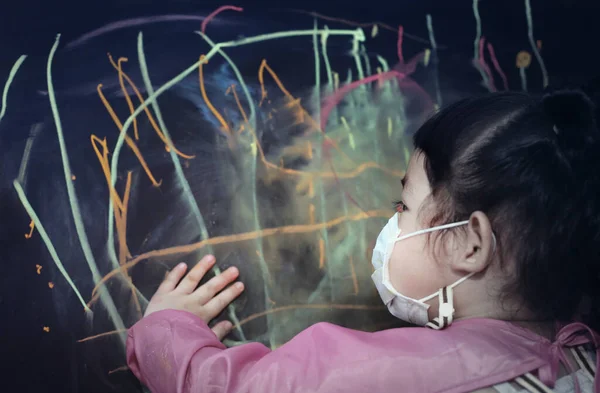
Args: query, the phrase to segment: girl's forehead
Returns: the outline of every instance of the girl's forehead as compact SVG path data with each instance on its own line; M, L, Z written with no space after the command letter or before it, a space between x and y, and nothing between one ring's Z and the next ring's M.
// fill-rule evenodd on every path
M410 159L406 174L403 180L403 192L415 195L415 196L424 198L430 194L431 190L425 167L425 154L414 152Z

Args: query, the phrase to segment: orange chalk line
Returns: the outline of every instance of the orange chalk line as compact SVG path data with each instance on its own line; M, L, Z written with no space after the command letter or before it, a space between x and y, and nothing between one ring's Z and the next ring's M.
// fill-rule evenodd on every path
M199 61L199 77L201 93L204 100L209 109L221 124L223 128L222 129L230 139L232 137L232 133L230 127L222 116L211 103L208 97L205 89L203 73L203 67L205 55L201 55Z
M161 182L156 181L146 162L141 153L139 149L133 140L127 135L125 135L125 140L128 145L132 150L138 159L144 170L155 187L160 186ZM103 85L99 84L97 87L97 91L99 96L106 108L114 122L121 132L123 126L110 104L103 94L101 89Z
M127 90L124 84L124 75L121 63L129 60L123 56L118 59L117 71L119 76L119 80L120 86L128 105L131 115L135 109L132 102L131 98L127 92ZM139 140L139 135L137 121L137 117L133 119L134 136L136 140ZM112 57L109 52L108 56L110 61L113 66L115 66L114 61Z
M28 233L23 236L27 239L30 239L32 237L35 226L35 224L33 220L31 220L29 225L30 229L29 233Z
M110 375L116 372L127 371L129 370L128 366L122 366L115 369L109 371L108 374L109 375Z
M114 207L115 224L119 243L119 264L122 266L131 255L127 245L126 233L127 211L131 188L132 172L128 172L123 202L120 198L118 194L112 185L110 180L111 176L108 158L108 149L106 139L101 140L96 136L91 134L91 142L106 178L110 196ZM142 314L141 305L140 305L135 286L133 284L126 268L123 273L130 287L136 308L141 317ZM99 143L103 148L101 153L96 143Z
M372 211L360 212L354 215L338 217L326 222L312 225L294 225L270 228L245 233L221 236L203 240L199 242L187 245L177 246L148 252L137 256L123 265L119 268L113 270L102 278L95 287L92 292L93 299L87 305L93 304L98 299L97 292L99 287L118 274L124 269L130 269L142 261L152 258L187 253L198 250L206 246L211 245L211 246L251 240L277 235L307 233L327 229L348 221L358 221L376 217L389 218L390 214L389 210L370 210Z
M234 97L237 106L244 119L244 123L247 124L249 123L246 113L242 106L238 96L235 88L235 84L232 84L226 91L226 96L231 91ZM241 134L245 129L244 125L242 124L238 133L239 134Z
M344 151L339 148L338 144L321 130L320 126L300 104L300 99L295 98L285 87L278 76L271 67L269 67L265 59L263 59L259 68L258 74L259 82L261 86L261 100L258 106L261 106L267 96L266 89L264 83L264 71L267 70L279 88L289 100L288 105L287 106L291 108L295 106L296 110L295 114L299 120L299 124L305 123L305 118L309 120L309 122L312 127L310 131L320 131L325 141L329 142L336 150L339 153L347 160L354 165L356 165L350 157L346 155Z
M354 288L354 293L356 296L359 292L358 281L354 266L353 259L352 255L349 255L349 262L351 270L352 277Z
M292 305L276 307L265 311L253 314L240 321L240 326L258 318L271 314L287 311L298 309L325 309L360 310L364 311L373 310L383 310L387 308L383 306L357 305L353 304L308 304L304 305ZM76 342L84 342L120 333L127 332L127 329L121 329L105 332L97 335L91 336L79 340Z
M121 215L123 236L122 234L122 240L119 240L119 259L120 265L123 265L127 259L132 257L126 244L127 222L127 212L131 188L132 172L128 171L123 201L123 210ZM129 276L130 287L135 306L140 319L143 315L141 305L138 298L136 288L133 284ZM127 273L123 274L127 277Z
M264 81L264 70L267 70L283 93L294 103L299 102L290 94L276 74L268 65L265 60L262 60L258 76L261 87L261 101L259 107L267 96ZM263 164L278 171L291 175L306 176L305 175L335 178L336 173L330 172L311 172L282 168L275 164L268 162L265 157L261 145L256 141L257 145ZM369 168L376 168L394 176L400 177L404 176L404 171L398 171L385 168L374 162L365 162L351 172L339 173L337 175L338 178L351 178L356 176ZM320 130L320 127L304 109L301 105L298 105L298 111L302 111L311 122L313 129ZM330 140L335 149L340 151L339 146L326 135L324 136L326 140ZM353 161L343 152L341 153L351 162ZM312 157L312 146L310 146L311 152L310 156Z
M261 101L259 102L259 106L262 106L263 102L267 98L267 94L264 82L264 70L266 69L269 73L279 88L284 94L287 97L294 101L295 99L291 93L287 90L281 81L278 76L267 63L265 58L261 63L259 68L258 75L259 82L261 86ZM317 129L321 128L313 121Z
M96 135L92 134L91 137L91 141L94 151L95 151L101 166L108 184L110 198L113 204L114 209L115 225L116 225L119 242L120 250L124 249L126 255L130 255L126 245L126 235L122 216L125 211L125 208L122 201L114 187L113 188L110 180L111 176L108 158L108 149L106 139L100 140ZM102 147L102 151L101 153L96 143L99 143ZM125 263L125 258L119 260L120 264Z
M314 185L311 179L315 176L326 178L335 178L336 174L332 172L312 172L283 168L280 166L272 163L267 160L261 145L258 140L254 131L249 125L247 115L245 111L242 107L236 92L234 85L227 89L226 94L231 90L234 95L238 108L248 126L249 130L253 136L255 141L261 162L267 167L289 175L304 176L308 176L309 184L309 193L314 196ZM366 170L372 168L377 168L393 176L400 177L404 177L404 171L391 170L380 166L374 162L367 162L362 164L352 171L348 172L338 173L336 177L346 179L356 177ZM312 159L312 144L309 143L308 149L310 153L308 157ZM264 80L261 73L258 78L261 79L261 89L264 89ZM281 86L286 93L285 87Z
M109 59L112 65L127 82L134 92L139 100L140 104L144 104L144 99L139 90L135 84L127 74L115 63L110 54L109 55ZM149 108L145 106L144 111L151 125L159 137L165 145L165 149L169 152L168 141L166 137L156 122ZM195 157L194 155L187 155L183 153L176 148L174 148L175 153L181 157L187 159L191 159ZM121 88L125 96L128 96L127 91L123 84L121 84ZM120 60L127 61L127 58L122 58L118 59ZM136 119L134 116L134 128L136 124ZM130 113L133 114L133 111Z
M325 262L325 246L324 241L321 237L319 240L319 268L322 269L324 268Z
M120 330L115 330L91 336L78 340L79 343L89 341L95 339L112 335L127 332L127 329L118 329Z
M131 189L132 173L131 171L128 171L123 201L122 204L123 207L121 212L122 230L122 236L124 237L119 239L119 245L120 249L119 254L119 259L121 265L126 261L126 258L131 258L131 255L129 251L126 243L127 223L127 212L130 194ZM109 176L110 179L110 173Z

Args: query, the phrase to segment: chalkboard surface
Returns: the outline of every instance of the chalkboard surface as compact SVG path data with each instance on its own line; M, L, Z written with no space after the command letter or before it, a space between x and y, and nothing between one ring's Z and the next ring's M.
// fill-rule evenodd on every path
M383 308L371 281L370 255L377 233L394 212L392 202L400 197L402 177L411 151L411 134L437 108L474 93L508 90L542 91L547 85L582 82L593 76L598 63L594 47L599 30L594 23L598 13L593 2L527 0L511 2L395 2L339 3L294 2L286 10L276 5L195 6L192 2L107 2L56 6L40 5L33 21L26 2L15 6L12 21L3 26L0 84L3 88L0 116L0 261L3 273L0 288L0 340L2 391L69 392L137 392L143 389L127 369L124 357L125 330L140 319L149 299L168 270L183 260L192 266L206 253L216 254L218 270L237 265L247 290L222 316L237 324L226 342L227 346L257 340L275 349L314 322L327 321L368 332L402 325Z

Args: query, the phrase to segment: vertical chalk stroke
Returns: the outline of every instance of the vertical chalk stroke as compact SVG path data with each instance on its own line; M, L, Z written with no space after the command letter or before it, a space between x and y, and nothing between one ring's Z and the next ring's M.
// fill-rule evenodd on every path
M527 84L526 69L530 66L531 62L531 55L526 51L521 51L517 54L516 61L516 66L519 70L520 77L521 81L521 87L523 91L527 92Z
M437 104L438 108L443 106L442 96L440 87L438 63L439 63L437 45L434 34L431 15L427 13L426 19L427 28L429 33L429 39L431 43L432 55L431 59L434 69L434 83L435 87Z
M314 20L314 31L312 39L314 56L315 70L315 82L313 100L316 100L315 114L314 115L318 124L321 124L321 117L320 113L321 107L321 72L320 67L319 44L319 38L323 37L328 36L327 29L325 29L325 33L319 35L319 30L316 18Z
M321 125L321 72L319 46L319 31L316 17L313 23L314 32L312 41L313 45L315 72L315 84L313 88L313 99L316 100L315 115L317 123ZM319 241L324 246L319 249L320 257L320 268L325 268L327 278L330 291L330 298L333 303L335 298L333 286L333 270L331 266L331 262L329 235L327 229L322 229ZM322 178L317 182L320 201L320 218L321 222L327 222L327 216L325 198L325 189ZM324 159L323 145L326 139L322 137L319 157L322 166ZM320 130L323 132L318 135L324 135L324 130ZM328 35L326 32L324 35Z
M345 267L352 267L347 265L351 258L351 249L354 245L344 244L355 236L360 240L360 249L366 249L367 228L365 222L361 222L354 228L348 223L346 224L348 235L345 240L336 251L338 253L332 258L340 263L345 263ZM383 158L382 149L380 142L379 132L377 132L377 122L369 116L369 120L373 121L373 125L366 128L369 129L375 129L374 135L372 135L372 154L375 158L375 162L379 165L382 165ZM367 76L373 76L372 70L370 64L370 59L367 53L366 43L361 45L361 52L363 53L366 65ZM347 197L345 192L340 192L344 214L349 214ZM370 177L367 184L371 190L377 190L377 184L375 179ZM376 112L377 108L365 97L365 106L370 111ZM382 203L380 197L377 193L373 193L375 199L377 204ZM352 278L354 274L354 270L351 268L349 273ZM357 186L354 191L359 194L360 190ZM370 84L364 84L365 87Z
M526 15L528 30L528 36L532 50L541 68L543 79L543 87L546 88L549 82L548 74L546 69L545 64L541 55L534 39L533 31L532 12L531 7L530 0L525 0Z
M166 139L169 153L172 162L175 168L175 171L179 185L182 189L183 198L192 212L199 230L201 239L208 239L209 236L204 219L194 197L189 183L186 178L178 156L177 155L168 129L163 119L161 111L157 101L154 100L151 106L154 111L159 124L160 128ZM154 89L150 77L143 46L143 33L139 31L137 46L140 69L145 87L149 95L154 94ZM232 304L228 306L229 316L236 327L242 339L246 340L245 334L239 325L239 319L235 312L235 306ZM216 276L221 273L219 268L216 264L212 270ZM214 252L210 246L206 252L212 254Z
M2 106L0 110L0 122L5 115L7 106L7 102L8 92L13 81L19 69L27 57L26 55L21 55L18 59L14 64L10 72L6 83L3 90L2 99Z
M479 72L483 81L484 86L487 88L489 87L488 77L485 72L482 68L480 64L479 49L480 42L482 34L482 28L478 5L480 0L473 0L473 12L476 22L476 36L474 42L474 55L473 57L475 66Z
M365 67L366 75L372 75L372 71L370 61L367 50L365 44L361 44L360 47L360 54L365 63Z
M359 80L361 80L365 78L364 72L360 58L360 43L364 41L364 34L361 29L361 35L353 35L352 40L352 46L351 53L354 58ZM365 88L363 84L363 90Z
M20 184L27 184L27 168L32 147L35 140L42 128L42 123L35 123L31 128L30 134L27 139L24 151L21 162L17 179Z
M72 173L69 161L66 144L64 139L63 132L54 90L52 76L52 62L56 51L60 42L60 34L58 34L48 57L46 77L47 79L48 95L56 129L59 143L64 175L72 214L79 242L83 252L86 261L91 272L94 283L100 282L102 278L98 269L93 253L91 249L82 218L76 193L72 179ZM125 329L122 319L116 308L113 300L106 287L102 286L100 289L100 297L109 314L112 321L117 329ZM125 334L119 335L124 348L125 343Z
M179 185L182 189L182 196L195 217L196 223L202 239L209 239L208 231L203 217L196 202L184 173L179 159L176 154L174 145L167 127L164 122L160 108L157 101L153 100L150 105L154 111L160 127L167 141L168 151L175 170L176 175ZM151 82L148 68L143 47L143 34L141 31L138 35L137 47L138 53L138 59L141 72L145 87L149 95L154 94L154 88ZM213 252L210 247L207 252L211 253Z
M238 68L228 55L207 36L201 32L196 32L213 48L217 48L217 52L224 58L231 67L243 91L250 109L250 117L247 122L253 136L255 139L256 121L256 111L254 103L248 89L247 85ZM257 158L255 149L251 158L251 168L250 172L252 177L249 182L250 186L249 193L250 193L253 207L253 226L256 231L261 229L260 223L258 202L257 198L256 181ZM262 239L257 239L255 242L259 261L265 282L269 282L268 269L267 264L264 258ZM246 338L239 324L237 316L233 320L243 342L245 342ZM268 297L269 291L268 286L265 285L265 293ZM234 311L233 304L229 310L231 316ZM271 321L269 316L267 325L270 325ZM266 307L270 307L267 302Z
M80 303L86 312L91 313L91 311L62 263L54 246L41 221L33 208L29 202L23 189L18 180L14 180L13 185L22 204L30 217L42 239L51 257L57 268L72 289Z
M333 73L328 53L327 47L327 43L329 34L325 33L321 35L321 55L323 59L325 66L328 83L324 93L328 96L334 92L335 90ZM332 115L331 114L332 119L337 119L337 108L334 108ZM325 25L323 30L329 30L329 26Z

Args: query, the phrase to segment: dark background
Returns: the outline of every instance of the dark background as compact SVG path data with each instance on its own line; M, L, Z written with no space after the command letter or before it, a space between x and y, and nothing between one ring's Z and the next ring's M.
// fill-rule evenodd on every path
M21 228L15 229L13 222L30 222L23 210L5 208L15 204L11 189L2 191L0 202L0 359L0 392L79 392L112 391L110 386L95 383L94 374L82 360L81 348L76 343L85 322L80 312L69 321L58 321L54 308L55 301L39 293L41 286L34 278L36 252L16 254L10 251L22 247L23 235ZM432 13L440 54L440 70L443 90L464 89L465 81L474 75L474 70L461 71L452 66L472 55L475 24L472 12L472 2L467 0L435 0L425 1L403 0L333 1L240 1L230 4L245 7L243 14L230 13L231 18L239 18L273 26L273 30L293 28L295 16L283 9L296 8L361 22L380 21L395 26L402 23L406 33L427 38L425 14ZM169 13L206 15L224 2L182 0L160 1L138 0L68 1L13 0L4 4L0 12L0 79L2 86L10 68L19 55L26 54L32 57L46 57L57 32L62 34L62 42L67 42L110 22L129 17ZM543 41L543 55L553 84L582 82L597 74L600 3L596 0L532 0L535 37ZM514 89L519 87L518 74L514 64L514 56L520 49L529 50L523 0L481 0L480 7L484 35L494 43L498 57ZM424 45L406 38L404 55L408 58ZM528 77L532 87L540 89L541 75L532 67ZM131 382L129 375L119 375L112 380L116 392L123 381ZM45 324L60 327L47 334L40 328ZM468 90L478 91L476 84Z

